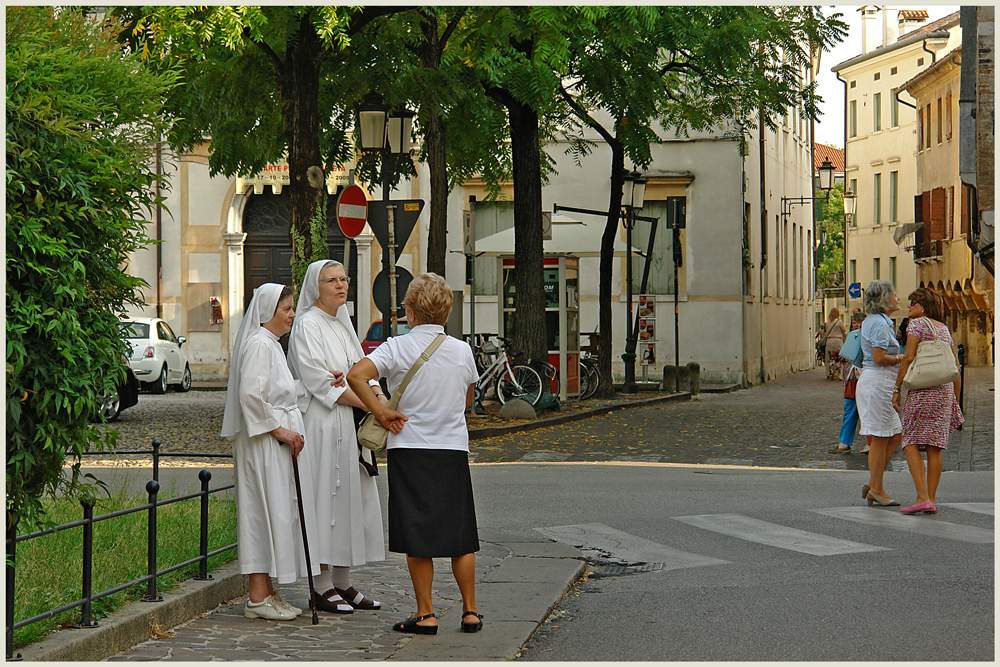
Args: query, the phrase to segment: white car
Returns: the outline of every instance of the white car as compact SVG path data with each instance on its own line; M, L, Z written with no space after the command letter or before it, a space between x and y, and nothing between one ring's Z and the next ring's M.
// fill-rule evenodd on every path
M155 393L161 394L166 393L168 385L175 385L178 391L186 392L191 389L192 375L187 357L182 348L187 339L183 336L176 336L165 320L157 318L135 317L121 322L123 335L132 348L128 363L137 379Z

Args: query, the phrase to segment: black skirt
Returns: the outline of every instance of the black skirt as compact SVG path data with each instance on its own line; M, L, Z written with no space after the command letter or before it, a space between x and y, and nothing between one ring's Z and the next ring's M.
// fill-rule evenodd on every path
M468 454L463 451L432 449L393 448L387 451L389 496L388 501L389 551L420 557L452 557L478 551L480 547L468 459Z

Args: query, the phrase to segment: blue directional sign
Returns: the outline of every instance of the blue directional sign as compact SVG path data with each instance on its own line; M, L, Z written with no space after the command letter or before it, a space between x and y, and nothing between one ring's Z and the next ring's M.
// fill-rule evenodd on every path
M851 298L859 298L862 292L861 283L855 282L849 285L848 289L848 293Z

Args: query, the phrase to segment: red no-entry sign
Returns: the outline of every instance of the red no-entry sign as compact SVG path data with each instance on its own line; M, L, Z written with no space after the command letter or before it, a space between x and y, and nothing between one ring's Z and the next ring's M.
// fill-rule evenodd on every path
M366 224L368 211L368 201L362 189L356 185L350 185L339 194L335 206L335 210L338 224L345 237L353 238L360 234Z

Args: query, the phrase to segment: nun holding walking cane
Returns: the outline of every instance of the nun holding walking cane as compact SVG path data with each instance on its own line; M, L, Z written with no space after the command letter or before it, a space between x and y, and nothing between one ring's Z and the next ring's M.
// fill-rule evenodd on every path
M281 599L272 578L279 584L290 584L307 575L312 595L313 576L319 573L314 554L309 552L309 526L304 522L296 459L305 446L302 417L297 400L302 388L292 377L278 339L290 331L294 315L292 290L280 284L266 283L255 290L236 337L231 355L226 402L221 435L234 440L234 456L236 472L238 552L241 573L248 575L249 593L243 616L277 621L294 620L303 610ZM314 609L313 623L319 623Z

